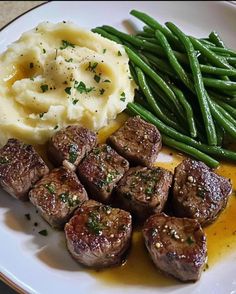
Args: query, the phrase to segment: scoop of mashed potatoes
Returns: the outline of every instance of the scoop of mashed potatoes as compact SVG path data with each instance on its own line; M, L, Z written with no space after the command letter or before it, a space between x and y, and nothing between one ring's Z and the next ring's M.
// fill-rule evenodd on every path
M56 24L46 22L27 32L23 33L19 40L12 44L0 57L0 145L4 144L9 137L16 137L28 142L36 144L43 144L51 137L56 130L71 124L79 124L96 131L106 125L126 108L127 103L133 101L135 85L131 77L128 64L128 57L123 47L92 32L79 28L73 24L64 22Z

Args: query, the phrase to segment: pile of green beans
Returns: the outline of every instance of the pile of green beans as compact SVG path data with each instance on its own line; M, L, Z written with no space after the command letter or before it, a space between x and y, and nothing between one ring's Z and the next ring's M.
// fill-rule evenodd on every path
M127 108L131 114L139 115L147 121L155 125L162 134L164 144L192 156L214 168L220 163L213 157L236 161L236 152L223 148L224 136L231 140L236 140L236 51L228 49L216 31L211 32L207 38L198 38L187 35L173 23L168 22L163 25L149 15L133 9L130 14L144 23L143 30L134 35L127 34L107 25L95 28L92 31L124 46L130 61L130 68L131 74L138 87L134 102L128 103Z

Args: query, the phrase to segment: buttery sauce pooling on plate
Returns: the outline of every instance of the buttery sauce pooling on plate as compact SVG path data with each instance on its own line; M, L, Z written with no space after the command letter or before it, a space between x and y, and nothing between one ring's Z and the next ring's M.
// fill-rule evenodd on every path
M173 285L180 283L176 280L162 274L157 270L151 260L145 247L143 238L141 232L135 231L133 234L132 245L126 261L122 266L98 271L88 270L94 277L106 283L130 285L134 284L138 285L160 286ZM233 185L233 191L229 198L227 206L214 223L206 227L204 230L207 236L208 252L208 265L209 267L213 266L224 257L236 250L236 227L235 223L236 207L236 181L235 164L229 163L222 163L216 171L219 174L227 178L230 178ZM176 166L184 159L184 156L169 148L163 146L161 154L166 162L162 161L162 157L158 157L156 165L167 169L173 171ZM107 137L121 126L127 117L123 114L107 127L101 130L98 135L99 141L104 142Z
M87 272L101 281L112 284L137 285L161 286L176 285L178 281L162 274L157 270L151 260L145 247L143 238L140 231L134 231L132 241L132 245L128 255L127 259L122 266L97 271L87 269ZM230 197L226 208L220 215L215 222L204 229L207 235L208 253L208 267L214 266L216 262L236 250L236 227L235 223L236 207L236 181L235 164L229 163L224 163L215 171L219 174L231 179L233 186L233 191ZM163 146L161 156L158 156L156 165L167 169L173 172L175 167L186 157L169 148ZM118 129L125 121L128 117L126 114L122 113L106 127L102 129L98 132L98 139L99 143L105 142L107 137ZM37 151L38 151L50 166L46 156L45 147L40 147L36 146Z

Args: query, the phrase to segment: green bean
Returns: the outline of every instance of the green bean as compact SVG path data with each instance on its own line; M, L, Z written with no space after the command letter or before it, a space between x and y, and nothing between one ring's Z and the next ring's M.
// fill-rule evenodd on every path
M222 114L229 122L233 124L233 126L236 126L236 121L224 108L217 104L215 104L215 106ZM235 131L236 133L236 128Z
M149 62L158 68L158 70L159 70L165 73L174 78L176 78L176 74L173 71L169 63L162 59L160 59L157 57L147 52L145 52L144 55L148 58Z
M185 132L177 123L173 121L164 113L162 111L159 107L154 98L150 89L148 85L144 74L140 68L136 67L136 71L138 79L138 83L146 98L148 103L151 107L155 113L157 117L168 125L179 131L184 133Z
M207 78L203 77L203 79L204 85L212 88L224 90L232 91L236 90L236 82L226 81L211 78Z
M182 46L177 38L164 26L163 26L154 19L148 15L142 12L135 10L131 10L130 14L133 16L134 16L155 30L159 30L164 34L171 44L175 45L179 50L183 50Z
M199 41L195 38L191 36L189 38L195 49L200 51L212 64L218 66L222 68L232 69L230 65L228 63L226 59L222 56L220 56L211 51L208 47L204 45Z
M235 120L236 118L236 109L228 104L224 102L219 100L215 100L217 103L219 105L223 108L233 117L234 117Z
M180 133L172 128L167 126L164 124L159 120L150 112L141 106L135 103L128 103L127 108L132 112L141 116L143 119L152 123L160 130L160 132L172 138L189 145L206 153L212 155L236 161L236 152L231 151L215 146L209 146Z
M211 157L195 148L171 138L165 135L162 135L162 140L164 144L168 146L173 148L190 155L198 160L205 162L209 167L216 168L219 164L220 163Z
M236 57L225 57L225 58L229 64L234 66L235 64L236 66Z
M200 68L202 73L207 73L215 75L221 75L232 76L236 76L236 70L234 69L225 69L217 67L216 67L205 65L200 64Z
M143 31L140 31L135 35L138 36L151 38L153 37L153 34L148 32Z
M232 57L236 57L236 52L234 50L223 48L216 47L212 46L206 45L208 48L209 49L214 52L217 53L222 53L227 54L226 57L228 54L229 58L230 56Z
M222 127L217 124L217 122L215 122L216 131L217 137L217 146L222 146L223 141L224 137L224 131Z
M182 81L186 86L189 89L194 92L194 87L188 76L185 72L181 65L180 65L178 61L174 55L172 49L169 44L166 38L162 32L157 30L156 29L155 35L156 37L160 42L162 46L165 51L169 61L172 67L175 71L176 73Z
M219 108L217 104L213 101L209 99L210 109L211 107L212 114L214 118L218 123L218 124L222 126L229 135L233 137L231 138L236 138L236 128L234 124L229 121L225 117L222 113L222 112Z
M199 39L199 41L205 45L212 46L216 46L214 44L205 39Z
M200 107L204 122L207 138L209 145L215 145L217 144L217 140L215 128L208 102L208 97L207 97L203 82L199 64L192 44L187 36L179 29L173 24L171 23L167 23L168 28L176 35L183 44L187 52L189 59L191 69L193 74L194 84L198 99Z
M147 77L148 83L150 86L151 90L155 93L157 97L161 99L162 102L169 111L171 114L173 110L173 105L171 101L171 99L170 101L166 95L152 79L148 78Z
M151 27L146 25L146 26L143 27L143 31L153 35L154 37L155 30L151 28Z
M177 99L175 95L171 89L165 81L151 68L134 52L129 48L126 45L125 47L126 51L131 61L144 71L149 77L153 79L166 94L173 103L177 111L181 117L185 120L185 117L183 116L181 104L180 106Z
M110 26L102 26L102 29L106 31L110 34L114 35L138 47L139 48L141 48L153 53L161 57L165 57L166 56L165 52L162 47L157 44L154 44L150 42L143 40L139 39L138 37L121 32ZM187 62L187 60L185 54L175 51L173 51L175 55L178 60L181 60L181 62Z
M131 75L136 84L137 86L138 84L138 79L136 74L134 64L133 66L132 62L130 62L129 65Z
M213 31L209 34L209 40L218 47L225 48L226 48L226 47L222 40L218 34L217 32Z
M189 128L191 136L192 137L197 137L197 131L194 119L194 117L191 105L189 104L182 91L173 85L171 85L171 87L174 92L176 96L179 100L185 111L185 113Z
M157 39L156 39L152 37L148 37L138 36L136 34L136 37L142 40L146 41L156 44L160 45L158 44L160 44Z
M98 27L91 30L91 31L95 33L97 33L106 38L115 42L119 44L122 44L121 40L117 37L113 35L110 34L104 30Z

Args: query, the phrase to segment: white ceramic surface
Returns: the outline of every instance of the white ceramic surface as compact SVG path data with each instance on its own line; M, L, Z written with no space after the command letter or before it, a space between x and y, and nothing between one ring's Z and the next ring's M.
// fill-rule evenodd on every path
M63 233L52 231L46 223L41 220L30 203L22 203L15 200L4 192L0 190L0 271L27 292L44 294L79 293L103 294L112 292L113 294L124 292L128 294L161 293L200 293L215 294L236 293L236 252L204 273L199 283L160 287L161 288L141 284L123 283L107 285L85 272L73 261L65 249ZM130 28L126 20L131 20L134 25L141 28L141 23L129 16L129 11L134 8L145 11L157 18L160 22L173 21L187 33L201 37L205 36L213 29L217 30L224 37L225 43L236 49L235 31L236 27L236 6L228 2L192 2L128 1L124 2L100 1L63 2L51 2L27 13L6 27L0 34L0 52L4 51L8 44L14 41L25 31L32 28L42 21L58 22L64 20L70 20L78 25L89 29L93 27L105 24L109 24L124 30ZM25 219L24 213L30 213L34 221L38 221L40 225L34 229L33 224ZM47 238L38 234L38 230L46 228L50 234Z

